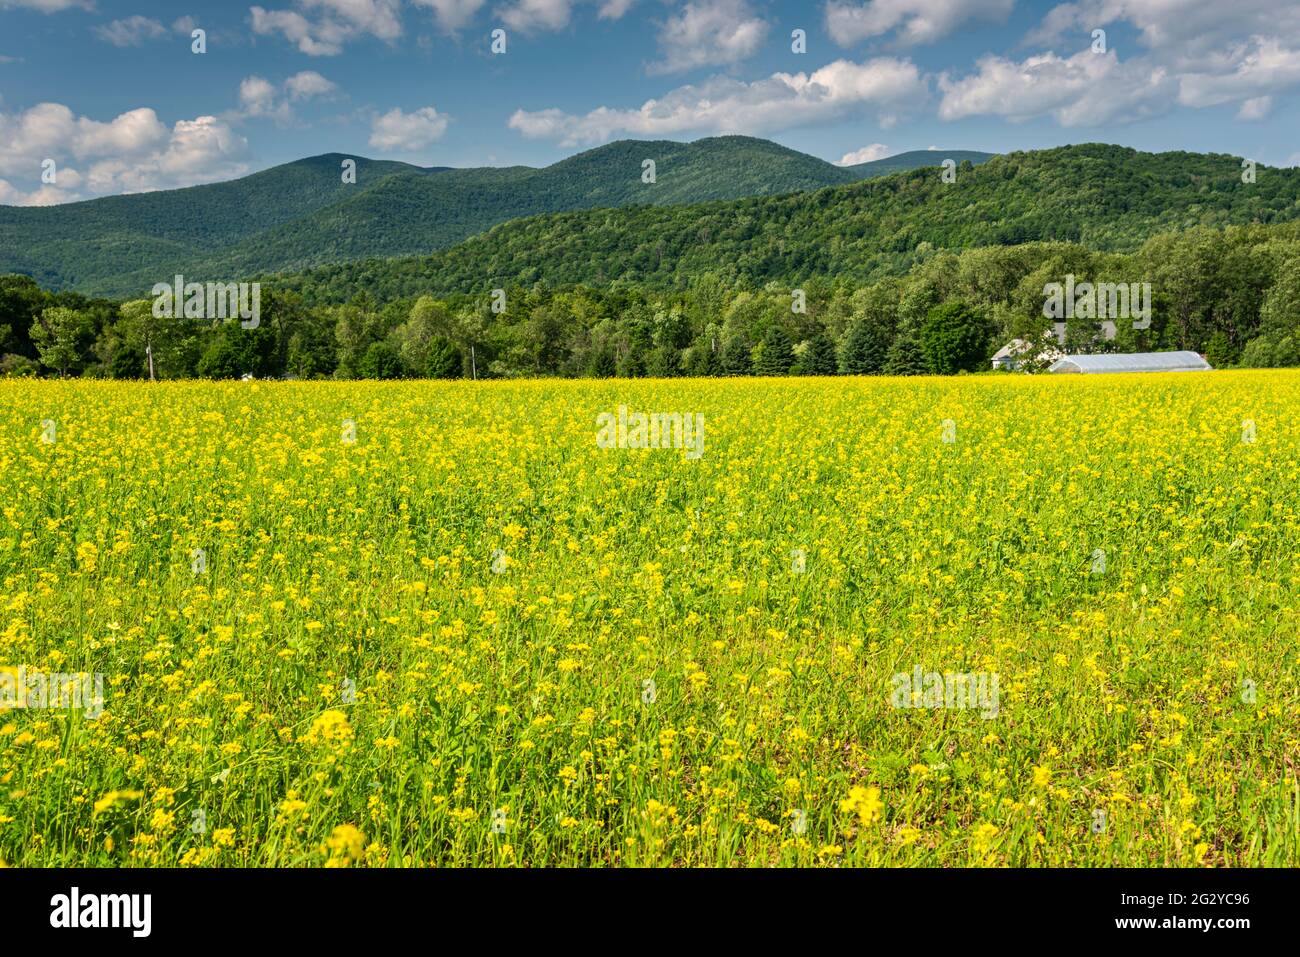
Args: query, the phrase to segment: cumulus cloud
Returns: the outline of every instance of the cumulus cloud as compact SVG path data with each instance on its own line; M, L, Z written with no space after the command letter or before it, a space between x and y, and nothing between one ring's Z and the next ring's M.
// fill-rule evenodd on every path
M299 51L310 56L337 56L348 41L367 36L390 42L402 36L402 26L399 13L399 0L296 0L297 10L270 10L254 5L250 10L253 31L259 35L280 35L298 47Z
M1215 50L1225 43L1253 36L1295 37L1300 31L1300 6L1287 0L1098 0L1080 0L1055 6L1025 40L1032 44L1052 44L1075 32L1086 35L1096 28L1125 21L1137 29L1139 43L1160 56L1163 62L1185 64Z
M601 107L579 116L553 108L537 111L517 110L507 123L526 137L554 139L565 146L601 143L617 135L662 136L691 131L761 134L775 130L845 118L869 110L876 111L883 125L891 125L897 113L926 97L927 85L910 59L879 58L860 63L844 60L832 62L810 74L773 73L770 77L749 83L718 76L700 84L683 86L631 110Z
M238 94L239 108L231 114L232 118L269 118L281 123L287 123L293 119L290 101L303 101L331 94L337 89L335 84L316 71L302 71L291 76L278 86L260 76L250 75L241 81Z
M1235 103L1239 121L1259 120L1270 114L1276 95L1300 85L1300 4L1285 0L1093 0L1076 0L1054 6L1024 40L1028 44L1067 44L1076 50L1089 47L1092 30L1123 23L1133 28L1137 38L1121 69L1096 67L1107 83L1123 76L1139 82L1159 77L1162 94L1167 81L1177 88L1171 105L1199 108ZM1027 108L1014 107L1014 112L1029 113L1034 102L1044 98L1043 90L1023 90ZM1093 93L1079 87L1079 112L1087 112ZM1066 62L1082 65L1079 56L1070 56ZM1115 52L1115 39L1111 37L1108 54ZM1061 83L1055 82L1052 90L1061 93ZM1148 89L1143 87L1134 92L1141 97ZM1020 95L1008 87L1007 96Z
M277 100L277 91L275 86L267 80L259 76L253 75L245 78L241 81L239 92L240 115L247 117L266 118L273 118L283 122L289 120L290 114L287 102Z
M596 2L598 19L619 20L634 4L636 0L510 0L495 7L493 11L499 22L512 29L527 33L562 30L569 25L575 7L581 3ZM424 5L438 7L444 6L455 7L467 4L474 0L415 0Z
M1183 106L1204 107L1235 102L1239 120L1255 120L1267 115L1272 105L1272 96L1300 84L1300 4L1284 0L1121 0L1079 0L1055 6L1026 38L1026 43L1053 44L1074 36L1083 44L1093 29L1123 22L1135 28L1138 46L1146 49L1141 60L1174 76L1178 86L1177 102Z
M70 201L108 193L137 192L192 185L238 176L248 170L243 160L248 143L220 119L208 115L177 122L169 128L150 107L130 110L107 122L76 116L65 104L43 102L17 114L0 113L0 175L5 185L0 191L6 204L45 204ZM55 184L40 183L42 161L54 159L58 176Z
M882 159L892 154L889 147L884 144L874 143L844 155L834 164L840 166L850 166Z
M291 99L300 100L329 95L337 89L335 84L316 71L301 71L287 79L284 85Z
M508 27L526 32L541 30L559 31L569 24L575 0L516 0L515 3L497 10L497 14Z
M987 56L978 61L976 73L956 80L944 73L938 81L942 95L938 115L946 121L975 116L999 116L1012 121L1023 121L1048 114L1065 127L1088 126L1111 122L1126 122L1163 112L1172 104L1177 92L1177 81L1164 68L1136 60L1120 61L1113 50L1101 55L1085 50L1065 59L1049 52L1017 62L998 56Z
M1249 42L1235 45L1224 57L1207 61L1207 69L1187 72L1180 77L1179 101L1184 105L1200 107L1240 101L1266 99L1269 93L1284 90L1300 84L1300 49L1291 49L1272 39L1255 38Z
M606 19L619 20L634 4L636 0L603 0L599 8L598 13L599 19Z
M414 5L432 8L438 27L447 33L454 33L466 27L485 4L486 0L413 0Z
M140 15L135 15L127 18L115 20L105 25L96 26L93 31L102 39L118 47L130 47L139 46L148 40L159 38L168 34L167 28L159 21Z
M1272 109L1272 98L1268 95L1247 100L1242 103L1237 114L1237 118L1244 121L1257 121L1266 118Z
M88 10L93 9L93 0L0 0L0 10L19 8L29 9L45 13L53 13L75 8Z
M768 31L768 23L754 13L747 0L694 0L661 25L658 41L664 59L650 65L649 73L671 73L703 67L716 67L729 65L747 58L758 50Z
M369 145L387 152L418 150L440 139L445 132L448 124L448 116L439 113L432 105L405 114L399 107L373 119Z
M1015 0L870 0L864 3L854 3L843 0L831 0L825 4L824 12L827 32L836 43L844 47L895 31L896 41L906 44L929 43L946 36L968 21L1003 21L1014 7Z

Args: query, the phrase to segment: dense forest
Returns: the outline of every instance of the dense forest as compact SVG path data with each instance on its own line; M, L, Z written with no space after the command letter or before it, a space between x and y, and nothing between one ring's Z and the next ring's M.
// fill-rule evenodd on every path
M683 143L664 141L620 141L586 151L542 169L526 167L447 169L356 158L355 182L343 182L344 154L328 154L287 164L226 183L105 198L53 207L0 207L0 271L31 275L47 288L126 298L147 291L154 283L177 272L214 279L242 277L254 272L285 272L317 265L432 252L511 219L540 213L640 204L670 205L807 191L940 162L944 158L983 160L989 153L919 151L850 167L840 167L765 140L731 135ZM643 161L655 160L654 183L643 182Z
M678 206L638 206L544 215L505 223L433 256L336 265L288 275L262 275L260 326L155 317L148 298L124 302L44 289L28 276L0 278L0 374L74 374L116 377L427 377L911 374L985 370L992 351L1014 338L1046 344L1053 322L1044 316L1045 287L1073 275L1079 282L1150 283L1153 315L1146 329L1121 321L1112 340L1092 318L1067 322L1067 351L1192 349L1216 365L1300 365L1300 170L1258 169L1255 182L1244 182L1239 158L1181 153L1145 154L1118 147L1091 145L996 157L978 167L963 163L950 183L933 167L811 192Z
M1132 253L1097 252L1076 243L1036 243L931 253L901 276L887 276L865 285L816 275L797 287L775 281L754 285L717 270L700 271L677 290L652 289L622 280L601 284L509 283L498 292L380 299L365 291L342 303L324 304L296 289L263 286L260 325L154 318L150 299L122 303L43 291L30 277L0 277L0 374L76 374L125 378L146 377L151 353L156 378L260 376L396 378L400 377L619 376L950 373L986 369L991 351L1010 338L1041 339L1053 329L1043 312L1045 286L1073 274L1079 281L1150 282L1153 291L1151 326L1139 331L1120 321L1115 339L1105 339L1097 322L1081 318L1067 323L1067 349L1074 352L1192 349L1206 354L1213 365L1300 365L1300 223L1189 229L1157 234Z
M1184 153L1147 154L1116 146L1087 145L998 156L977 167L963 165L949 184L935 167L808 193L681 206L604 209L525 218L506 223L432 256L330 266L275 280L314 302L343 302L363 290L381 301L427 293L442 295L544 281L551 284L626 282L662 291L686 289L693 277L714 270L731 286L756 286L773 281L795 286L817 275L861 284L906 273L941 251L1051 241L1073 242L1094 250L1130 252L1157 232L1203 226L1282 222L1300 218L1300 169L1259 169L1255 183L1243 183L1240 158Z

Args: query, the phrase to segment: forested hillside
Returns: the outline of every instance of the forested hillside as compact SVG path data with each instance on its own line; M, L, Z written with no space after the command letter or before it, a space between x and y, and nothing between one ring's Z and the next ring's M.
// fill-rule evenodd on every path
M264 376L367 378L421 377L599 376L912 374L986 370L992 349L1014 337L1046 342L1053 324L1043 316L1044 287L1073 274L1079 281L1150 283L1152 311L1149 328L1138 331L1121 322L1115 340L1105 340L1097 323L1083 318L1067 322L1067 350L1074 352L1191 349L1207 354L1215 367L1300 365L1300 222L1266 226L1199 227L1155 235L1132 254L1100 252L1072 243L1036 243L928 253L905 274L862 285L844 277L813 276L796 286L774 281L757 285L703 270L678 289L656 289L624 282L551 286L543 282L505 285L494 298L485 291L436 296L424 293L378 301L362 288L341 304L308 303L299 293L270 284L263 286L259 328L246 330L238 323L153 318L149 299L122 304L42 290L26 277L0 277L0 374L67 374L135 378L147 375L150 351L158 378Z
M124 303L44 290L27 277L0 278L0 374L49 374L124 377L155 376L448 377L935 373L987 370L990 352L1013 337L1046 344L1055 326L1043 313L1047 285L1067 281L1146 284L1150 289L1151 322L1142 329L1121 321L1112 340L1090 316L1067 322L1065 347L1074 352L1190 349L1207 354L1214 367L1300 365L1300 170L1258 169L1255 183L1244 183L1235 157L1141 153L1117 147L1091 145L998 157L979 167L963 165L949 184L932 168L795 195L666 207L642 206L547 215L510 222L430 257L381 260L262 278L260 325L153 316L148 298Z
M354 263L276 279L281 288L300 290L309 301L339 302L363 292L381 301L428 292L440 295L484 291L510 283L601 284L620 281L662 290L684 288L693 276L715 271L727 282L753 285L773 281L795 285L818 275L862 283L906 272L939 250L1063 240L1101 251L1133 251L1156 232L1193 227L1282 222L1300 218L1300 169L1259 168L1254 184L1242 183L1241 159L1224 155L1181 153L1150 154L1115 146L1093 144L998 156L977 167L962 165L953 183L945 183L935 167L808 193L682 206L606 209L527 218L507 223L430 257Z
M342 182L343 154L329 154L295 162L227 183L101 199L61 206L34 208L0 207L0 272L28 273L46 287L101 295L130 296L178 273L204 280L227 281L253 273L274 273L330 263L431 252L448 246L510 219L541 213L640 204L665 205L780 194L848 183L922 163L939 164L947 154L928 150L844 168L761 139L729 135L686 144L667 141L620 141L582 153L545 168L429 169L357 158L356 184ZM643 162L655 160L654 183L643 182ZM986 158L989 154L954 151L952 157Z

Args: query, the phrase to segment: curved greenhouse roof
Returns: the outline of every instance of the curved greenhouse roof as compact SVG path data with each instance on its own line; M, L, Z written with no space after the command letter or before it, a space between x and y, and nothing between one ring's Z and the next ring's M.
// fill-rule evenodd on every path
M1207 371L1213 369L1198 353L1190 351L1146 353L1081 355L1068 355L1061 358L1050 367L1049 372L1061 373L1157 372L1162 371Z

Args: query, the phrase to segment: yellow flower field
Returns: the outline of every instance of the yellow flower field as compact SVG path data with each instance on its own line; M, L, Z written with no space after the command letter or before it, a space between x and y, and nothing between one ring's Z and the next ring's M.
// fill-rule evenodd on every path
M370 383L214 383L0 382L0 693L0 859L11 865L535 866L1300 865L1300 465L1300 373L1218 373L1138 376ZM598 447L596 418L619 409L704 415L704 451ZM980 676L970 698L931 692L930 674Z

